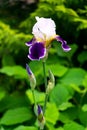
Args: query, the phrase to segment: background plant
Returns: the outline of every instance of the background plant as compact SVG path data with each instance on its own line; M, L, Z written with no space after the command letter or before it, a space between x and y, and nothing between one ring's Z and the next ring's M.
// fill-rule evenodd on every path
M77 1L69 0L44 0L34 1L33 3L29 3L26 1L18 0L20 1L10 0L4 0L0 2L0 61L0 130L26 130L30 129L33 130L37 130L37 125L35 116L33 110L33 103L34 103L31 90L30 91L28 77L26 72L25 67L26 62L28 62L30 67L33 71L37 79L37 86L35 93L36 98L39 104L43 105L44 98L45 94L44 95L43 75L41 62L35 61L32 63L26 56L28 51L26 45L25 47L25 42L31 39L32 37L31 33L32 27L35 22L35 16L44 17L50 17L56 22L58 34L62 36L71 46L72 50L66 54L62 51L61 47L57 45L56 41L52 44L52 48L50 50L49 57L47 61L47 71L50 67L55 77L56 81L56 86L50 94L49 101L47 105L46 115L46 119L47 123L46 128L48 130L65 130L72 129L86 130L87 124L87 118L86 120L87 114L87 40L86 36L87 32L87 0L75 0Z

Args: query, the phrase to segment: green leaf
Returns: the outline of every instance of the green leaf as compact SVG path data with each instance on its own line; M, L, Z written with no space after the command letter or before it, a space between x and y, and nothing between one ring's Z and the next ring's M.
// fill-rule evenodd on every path
M50 95L50 100L51 102L55 102L58 107L65 102L66 102L70 99L71 99L73 95L73 91L71 90L67 87L62 84L57 84L52 91Z
M86 74L84 79L83 80L83 85L87 90L87 74Z
M83 52L79 54L78 57L78 61L83 64L86 60L87 62L87 51L81 51Z
M38 130L38 128L31 126L18 126L18 127L13 130Z
M74 9L68 8L67 8L63 5L59 5L57 6L56 7L56 11L61 12L65 14L67 14L71 16L75 16L78 17L78 13L77 15L76 11L72 10Z
M34 90L34 92L35 98L37 103L43 103L45 98L45 93L37 91L38 90ZM27 95L32 105L34 102L34 100L31 88L30 90L28 90L26 91L26 95Z
M53 124L54 125L58 119L59 115L58 109L57 108L55 104L49 103L47 105L46 111L46 115L45 113L46 117L46 121Z
M76 107L73 107L69 108L67 110L63 111L60 112L59 119L62 123L69 123L69 122L78 118L78 108Z
M36 78L40 73L41 75L42 69L42 62L40 61L33 61L35 62L30 62L29 66L34 74L35 74Z
M87 111L85 111L81 110L79 113L79 117L82 124L86 126L87 126ZM87 109L86 107L85 109ZM83 108L82 107L82 109L83 109Z
M61 83L62 82L65 84L70 85L74 84L78 86L82 85L83 84L83 80L86 74L86 71L80 68L73 68L69 70L66 74L67 75L63 75L65 76L61 79Z
M65 67L57 63L58 64L51 63L53 64L47 65L47 71L50 69L53 73L54 75L60 77L64 75L68 70L69 69Z
M58 109L62 111L66 110L68 108L73 107L73 104L69 102L65 102L61 104Z
M85 128L81 125L75 122L71 122L69 123L64 125L64 130L85 130Z
M34 74L36 78L37 82L37 85L39 85L43 83L43 72L42 68L43 70L42 65L42 61L33 61L35 62L30 62L29 66Z
M86 112L87 110L87 104L84 104L82 107L82 111Z
M0 69L0 73L1 73L5 74L9 76L14 76L16 78L21 78L26 79L27 77L27 73L25 69L23 67L19 66L6 66Z
M5 97L6 93L6 90L4 88L0 87L0 100L1 100Z
M84 89L86 88L82 89L78 86L74 84L69 85L77 92L80 93L85 93L86 91L86 89Z
M47 122L46 123L47 130L65 130L61 127L55 128L56 127L52 124Z
M46 71L47 73L50 68L56 77L57 76L61 77L62 76L67 72L68 68L63 66L64 65L57 64L59 63L54 64L53 61L49 64L46 64ZM32 62L31 61L29 65L33 72L36 76L41 75L43 76L43 71L42 64L41 60L40 62L36 61Z
M1 119L0 124L7 125L13 125L17 124L22 123L31 119L32 117L32 112L29 108L25 107L20 107L22 108L17 108L9 110L6 111L4 115Z
M71 50L70 51L66 53L67 52L64 52L62 48L60 47L62 46L58 46L57 48L57 51L58 55L62 57L67 57L70 61L70 57L71 59L72 57L76 51L78 47L76 44L72 44L71 46L70 44Z
M11 66L15 65L15 60L14 62L13 56L8 54L9 55L4 55L2 61L3 66Z
M58 128L54 130L65 130L61 127Z
M8 109L12 109L20 107L25 107L23 106L28 107L29 103L30 104L28 100L27 102L27 98L26 95L21 94L17 92L14 92L14 93L10 95L6 95L0 102L0 112L6 111Z
M0 130L6 130L1 126L0 126Z

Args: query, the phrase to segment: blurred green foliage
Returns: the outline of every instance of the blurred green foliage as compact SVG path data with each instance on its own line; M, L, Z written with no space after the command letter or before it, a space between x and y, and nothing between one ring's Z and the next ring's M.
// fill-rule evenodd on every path
M35 16L44 17L50 17L55 21L57 34L61 35L70 45L72 49L71 51L66 53L61 49L60 44L55 41L52 44L47 61L47 68L46 72L48 73L48 69L51 69L54 75L56 80L56 84L52 92L50 93L49 100L46 111L46 125L45 130L86 130L87 128L87 0L43 0L35 1L31 0L31 2L27 0L1 0L0 5L0 130L37 130L37 123L35 115L33 109L33 104L34 102L31 90L30 89L28 76L25 67L26 62L29 63L30 67L35 75L37 80L37 87L35 91L35 96L39 105L43 106L44 99L45 95L43 77L42 65L41 61L30 61L27 57L28 52L28 48L25 46L25 42L29 41L32 37L32 28L35 22Z

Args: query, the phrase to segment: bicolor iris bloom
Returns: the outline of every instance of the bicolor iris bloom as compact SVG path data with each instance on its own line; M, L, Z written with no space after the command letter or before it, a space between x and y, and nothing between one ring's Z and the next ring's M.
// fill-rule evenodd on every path
M37 22L35 23L32 30L32 34L34 35L34 38L30 40L30 41L25 44L28 46L29 46L29 51L28 58L32 60L38 60L42 59L46 56L47 52L47 51L51 45L50 43L54 40L56 40L62 43L61 45L64 51L66 51L66 52L71 50L71 49L67 44L67 42L60 37L60 36L56 34L56 26L54 21L50 18L46 18L40 17L42 18L36 17Z

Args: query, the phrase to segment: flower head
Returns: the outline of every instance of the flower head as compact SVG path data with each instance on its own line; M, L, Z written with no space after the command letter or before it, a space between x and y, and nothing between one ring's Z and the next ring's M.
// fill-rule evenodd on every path
M28 58L30 58L32 60L39 60L45 57L47 52L48 47L49 49L50 43L54 40L56 40L62 43L62 47L64 51L68 51L72 49L67 45L66 41L62 39L59 35L56 35L56 26L54 21L50 18L46 18L40 17L42 18L36 17L37 22L36 22L34 26L33 25L32 33L34 36L34 38L30 41L25 44L28 46L29 46L29 51Z

